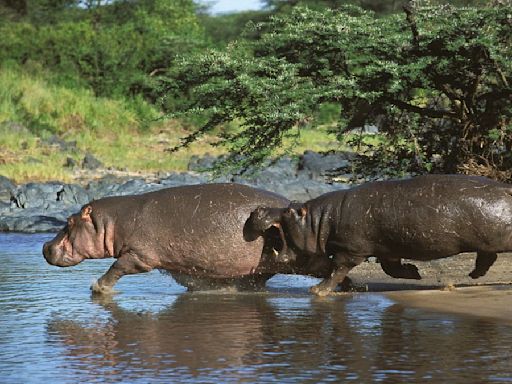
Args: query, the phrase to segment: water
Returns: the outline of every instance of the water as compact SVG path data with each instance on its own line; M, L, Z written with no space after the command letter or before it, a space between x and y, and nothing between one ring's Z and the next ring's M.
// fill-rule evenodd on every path
M158 272L122 278L116 287L121 292L109 299L92 299L89 285L109 267L111 260L88 261L71 268L63 269L47 265L40 253L41 246L51 235L0 234L0 383L266 383L380 382L385 383L493 383L512 382L511 326L487 320L435 313L404 307L375 292L319 299L308 294L306 286L314 282L303 278L279 276L270 281L268 293L187 293L169 277Z

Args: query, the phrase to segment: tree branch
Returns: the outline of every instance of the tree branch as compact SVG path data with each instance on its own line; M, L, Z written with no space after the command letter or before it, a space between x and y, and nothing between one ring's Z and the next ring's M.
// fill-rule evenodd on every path
M411 30L412 36L412 41L415 48L419 48L419 34L416 22L413 8L411 4L411 1L408 1L403 7L403 9L406 15L406 19Z
M433 118L447 118L454 119L460 117L456 113L448 110L439 110L419 107L399 100L389 100L390 103L401 109L405 110L425 116Z

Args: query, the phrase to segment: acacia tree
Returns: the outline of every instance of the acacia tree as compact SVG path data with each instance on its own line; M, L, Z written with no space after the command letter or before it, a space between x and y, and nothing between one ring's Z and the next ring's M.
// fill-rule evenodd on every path
M360 156L361 164L366 164L366 170L393 172L397 170L419 173L434 172L475 172L482 166L498 172L491 175L496 177L512 167L511 84L512 54L512 7L507 4L481 8L442 6L430 6L422 2L409 3L403 13L378 18L371 12L350 5L337 10L314 11L303 8L296 9L289 14L275 16L270 21L252 26L251 35L258 38L233 44L224 52L213 51L183 60L178 68L171 72L165 89L175 113L202 113L206 122L181 143L185 146L220 124L237 119L242 127L240 131L221 135L220 142L231 150L231 162L243 168L250 164L261 162L283 143L283 137L297 129L299 122L311 118L322 103L337 103L342 111L335 131L340 137L354 128L373 123L380 127L380 140Z

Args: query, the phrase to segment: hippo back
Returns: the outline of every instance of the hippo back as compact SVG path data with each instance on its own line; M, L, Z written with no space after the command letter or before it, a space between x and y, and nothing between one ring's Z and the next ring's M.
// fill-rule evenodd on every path
M254 273L262 268L263 237L249 243L243 239L243 227L252 210L261 205L279 207L286 207L290 203L287 199L277 194L243 185L227 184L207 184L169 188L136 196L117 197L111 199L124 199L123 213L118 213L126 221L136 222L136 228L125 226L127 232L122 233L124 225L116 225L121 238L136 247L152 248L161 259L163 270L196 276L206 276L210 278L230 278ZM99 206L109 206L109 198L93 202Z

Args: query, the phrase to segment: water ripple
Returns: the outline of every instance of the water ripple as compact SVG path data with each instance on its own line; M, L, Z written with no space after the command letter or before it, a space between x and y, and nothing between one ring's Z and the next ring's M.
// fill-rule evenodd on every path
M115 288L121 292L110 298L91 298L89 285L109 268L111 260L87 261L73 268L63 269L47 265L40 253L42 244L50 235L0 234L0 383L170 383L202 383L206 382L243 383L350 382L421 383L427 381L458 383L472 382L499 383L512 381L511 351L512 333L509 326L485 320L463 318L403 307L377 294L360 294L321 299L310 296L306 288L316 283L316 279L280 276L271 280L269 292L244 294L224 293L220 294L188 293L167 276L156 272L123 278Z

